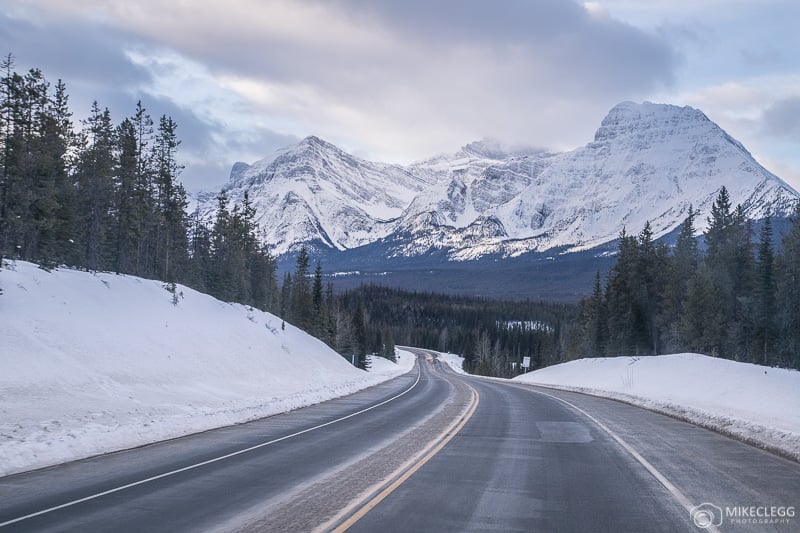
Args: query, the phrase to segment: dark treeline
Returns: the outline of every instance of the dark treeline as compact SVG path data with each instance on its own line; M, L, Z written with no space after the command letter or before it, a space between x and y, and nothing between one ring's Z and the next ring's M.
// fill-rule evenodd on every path
M491 300L482 298L411 292L377 286L364 286L356 290L345 292L338 297L339 308L365 315L367 351L379 353L385 343L420 347L459 354L465 357L465 370L477 374L508 377L520 373L523 357L531 357L531 369L562 361L565 357L570 330L575 323L576 309L572 306L557 304Z
M695 212L691 211L682 225L674 249L654 242L649 222L638 236L621 234L618 259L603 288L598 274L593 295L582 303L582 338L578 351L585 355L635 355L694 352L753 363L800 368L800 203L796 208L791 227L780 239L782 252L776 252L771 218L766 217L756 237L751 221L744 217L741 205L733 209L726 189L722 188L712 208L704 238L706 250L701 251L694 235Z
M0 89L0 256L33 261L47 268L58 265L115 272L162 280L172 287L179 281L229 301L237 301L271 311L277 307L275 262L257 239L253 207L246 201L229 212L223 195L216 219L207 221L186 215L187 197L179 178L177 125L170 116L162 116L156 125L140 101L131 116L114 125L109 110L95 103L79 129L73 123L65 85L60 79L54 88L37 68L23 74L15 73L10 55L3 62Z
M278 284L276 263L258 232L255 210L246 194L241 204L231 206L224 192L219 195L215 216L204 218L198 212L187 216L187 195L179 179L177 124L168 116L162 116L156 125L140 101L131 116L114 125L109 110L94 102L88 118L76 129L69 106L65 84L59 80L54 88L37 68L22 74L15 72L11 55L0 63L0 267L4 258L34 261L46 269L61 265L93 271L109 271L162 280L177 305L176 283L182 283L220 299L252 306L278 315L322 339L360 367L367 368L366 320L362 308L347 313L339 308L330 285L323 287L321 265L311 274L305 248L298 255L296 271ZM393 358L385 342L378 354Z
M0 255L39 261L45 266L60 264L129 273L173 281L186 262L186 192L177 180L180 168L175 159L178 144L175 121L163 115L156 126L139 103L133 115L114 126L108 109L103 109L95 102L80 130L76 131L72 122L65 85L60 80L53 88L39 69L32 69L22 76L14 71L10 55L3 61L0 90Z

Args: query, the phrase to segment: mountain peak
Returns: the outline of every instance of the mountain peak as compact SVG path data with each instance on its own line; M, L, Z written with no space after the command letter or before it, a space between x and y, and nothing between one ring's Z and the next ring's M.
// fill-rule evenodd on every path
M303 139L295 146L302 149L304 148L319 149L338 152L342 152L342 150L335 145L320 138L320 137L313 135L309 135Z
M547 150L531 146L515 145L509 145L495 139L487 138L481 140L472 142L462 147L460 152L484 158L501 160L513 157L517 157L529 155L539 155Z
M619 137L632 136L639 136L659 129L665 134L672 134L682 132L692 128L702 128L708 131L712 129L722 131L717 125L707 118L703 112L690 106L679 106L668 104L660 104L649 102L638 103L630 101L624 101L613 107L602 121L600 126L595 134L594 142L602 142Z

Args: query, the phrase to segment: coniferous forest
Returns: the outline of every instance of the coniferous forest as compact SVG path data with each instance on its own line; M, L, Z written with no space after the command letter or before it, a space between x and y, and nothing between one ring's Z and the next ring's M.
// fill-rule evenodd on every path
M655 241L648 223L638 236L620 234L618 259L603 287L598 273L593 295L583 301L581 307L582 334L577 353L589 355L645 355L692 352L765 365L800 368L800 205L796 206L789 229L782 235L774 236L771 218L764 218L756 235L752 221L745 219L741 205L732 208L727 190L723 187L712 207L702 248L694 236L696 213L690 210L680 229L676 244L672 249Z
M763 364L800 368L800 205L788 231L774 236L770 218L762 222L757 235L740 207L732 208L725 188L720 192L701 243L694 235L697 213L689 212L674 247L655 242L649 224L636 236L620 234L618 261L606 277L598 273L593 294L577 305L504 301L404 291L373 286L337 293L304 247L298 253L294 270L278 280L277 264L257 227L255 210L248 197L233 207L222 192L213 218L187 213L187 195L180 181L178 124L168 115L154 120L140 101L123 120L115 122L109 110L94 102L85 121L74 123L64 82L50 83L38 68L21 74L16 71L10 55L0 63L0 266L3 258L33 261L46 269L60 266L121 273L161 280L179 305L178 282L221 299L269 311L316 336L361 368L368 368L368 353L393 359L395 343L462 354L468 371L484 375L511 376L520 373L523 357L531 357L531 369L586 356L663 354L688 351Z

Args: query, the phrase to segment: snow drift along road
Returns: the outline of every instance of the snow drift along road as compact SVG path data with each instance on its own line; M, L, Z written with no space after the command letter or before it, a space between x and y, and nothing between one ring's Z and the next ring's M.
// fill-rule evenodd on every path
M177 303L160 282L130 276L62 270L47 272L28 262L6 263L0 274L0 433L0 476L275 414L351 393L408 371L413 365L413 355L401 352L399 366L377 358L370 373L358 370L320 341L288 324L282 330L280 318L241 305L225 303L179 285Z

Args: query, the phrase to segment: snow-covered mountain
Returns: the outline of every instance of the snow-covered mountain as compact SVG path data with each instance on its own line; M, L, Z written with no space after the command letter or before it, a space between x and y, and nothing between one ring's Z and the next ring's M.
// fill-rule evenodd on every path
M530 252L586 250L615 240L623 228L636 234L649 220L657 238L671 232L683 221L690 205L700 212L697 229L704 230L705 218L722 185L727 187L734 205L741 204L750 218L759 219L768 213L786 217L800 194L760 165L745 148L697 109L662 104L625 102L615 106L603 120L591 143L563 154L524 148L508 150L494 142L471 143L453 155L443 155L404 167L363 161L313 136L250 166L237 162L225 189L232 200L239 201L247 190L256 207L258 219L279 256L296 245L313 241L339 251L382 242L385 257L413 257L437 253L455 261L475 260L485 256L516 257Z
M431 185L422 177L413 174L400 166L369 162L355 157L316 137L310 136L296 145L285 148L251 165L239 162L233 166L228 184L223 188L232 203L241 203L246 191L256 210L257 221L277 255L289 252L294 244L316 241L322 245L341 250L357 247L387 235L391 228L386 222L400 216L415 196ZM205 206L213 206L213 202L207 202Z

